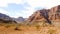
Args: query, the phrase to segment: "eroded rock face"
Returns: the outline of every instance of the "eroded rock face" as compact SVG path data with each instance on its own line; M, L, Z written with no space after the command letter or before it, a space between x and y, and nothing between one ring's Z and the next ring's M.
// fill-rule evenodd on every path
M38 10L29 17L28 21L31 22L35 22L36 20L36 22L40 21L38 22L47 21L49 23L51 23L53 21L60 21L60 5L57 6L50 9L46 9Z
M55 7L54 7L50 9L50 10L49 17L50 15L49 19L53 21L59 21L60 19L60 5Z

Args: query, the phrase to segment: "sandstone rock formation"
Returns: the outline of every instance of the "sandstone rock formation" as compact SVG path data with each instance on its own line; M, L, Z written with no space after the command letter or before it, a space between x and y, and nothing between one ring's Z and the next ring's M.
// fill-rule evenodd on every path
M57 6L52 8L51 7L49 14L49 19L52 21L60 21L60 5Z
M46 9L38 10L29 17L28 20L30 22L41 22L45 21L51 24L53 20L54 21L60 21L60 5L53 7L50 9Z

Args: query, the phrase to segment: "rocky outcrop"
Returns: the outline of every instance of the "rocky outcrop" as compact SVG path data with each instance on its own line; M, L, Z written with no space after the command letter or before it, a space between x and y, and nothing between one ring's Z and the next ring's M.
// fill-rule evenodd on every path
M51 7L49 14L49 19L52 21L60 21L60 5L57 6L52 8Z
M46 9L38 10L29 17L28 20L30 22L41 22L46 21L46 22L51 24L53 20L54 21L60 21L60 5L53 7L50 9Z

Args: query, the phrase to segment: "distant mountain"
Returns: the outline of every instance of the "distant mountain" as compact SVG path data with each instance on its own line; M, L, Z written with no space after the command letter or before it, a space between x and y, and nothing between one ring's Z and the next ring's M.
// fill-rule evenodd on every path
M7 15L0 13L0 22L5 22L6 23L11 22L12 24L12 22L16 23L16 21L15 21L10 17Z
M6 22L12 22L19 23L24 22L26 18L21 17L15 18L13 18L7 15L0 13L0 23L1 21Z
M8 20L12 20L11 17L10 17L7 15L0 13L0 19Z
M21 23L25 21L26 19L22 17L17 17L19 18L13 18L13 21L14 19L17 23Z

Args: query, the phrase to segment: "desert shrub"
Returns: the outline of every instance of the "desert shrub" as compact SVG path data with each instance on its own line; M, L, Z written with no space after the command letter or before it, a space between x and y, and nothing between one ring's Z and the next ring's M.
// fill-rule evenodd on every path
M9 23L0 23L0 26L5 26L7 28L11 26L15 26L15 24Z
M7 28L14 25L10 24L5 24L4 26Z
M10 25L4 27L6 27L6 28L10 27Z
M17 27L13 30L23 31Z
M46 23L41 24L44 26L42 27L50 26L50 24Z
M54 34L56 30L50 29L48 31L49 34Z
M39 29L40 25L39 25L34 26L38 29L37 30Z
M32 26L36 27L37 31L38 30L40 26L39 23L40 22L34 22L31 24L29 25Z

